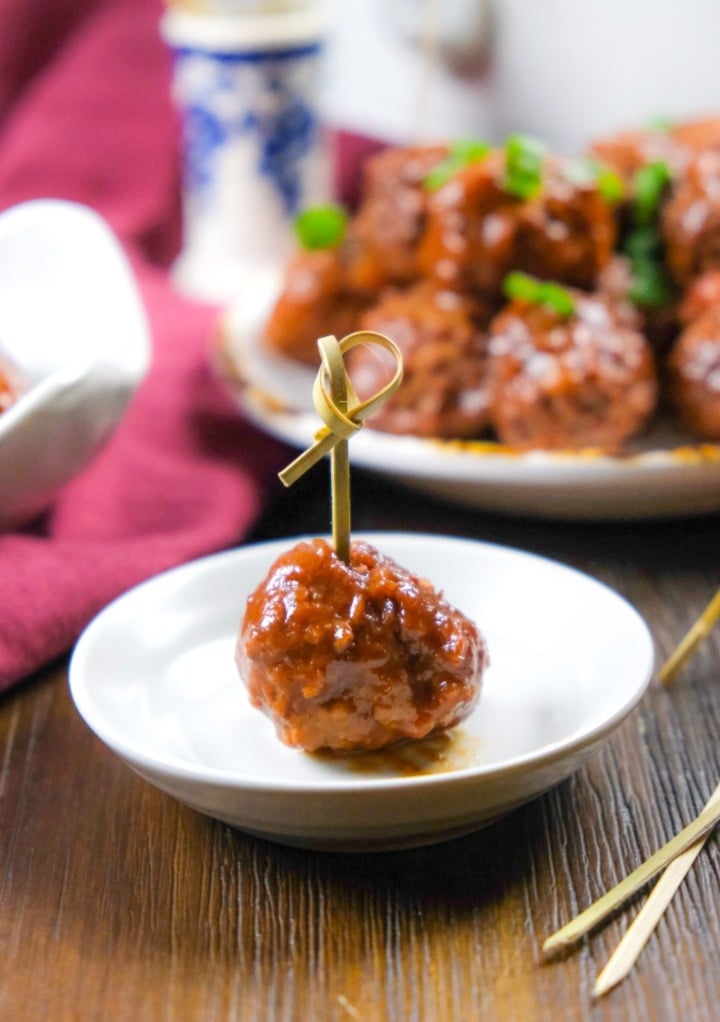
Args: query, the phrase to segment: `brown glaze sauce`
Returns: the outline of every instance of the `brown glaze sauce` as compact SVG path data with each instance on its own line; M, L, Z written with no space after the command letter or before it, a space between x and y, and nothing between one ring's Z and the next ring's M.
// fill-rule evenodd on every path
M401 743L379 750L345 754L324 750L312 753L313 758L329 763L352 774L360 774L370 777L398 777L403 778L448 773L477 766L482 745L479 737L472 735L460 727L450 731L437 732L424 739L412 742Z

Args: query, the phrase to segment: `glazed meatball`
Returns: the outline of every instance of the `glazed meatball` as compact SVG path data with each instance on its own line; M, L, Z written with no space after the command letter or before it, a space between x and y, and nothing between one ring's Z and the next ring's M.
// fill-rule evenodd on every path
M642 317L637 307L627 299L633 282L631 265L626 256L616 253L611 258L597 277L596 286L597 292L604 296L618 311L622 310L624 317L636 324L640 325Z
M11 383L9 374L5 373L0 364L0 413L8 408L14 401L16 396L14 387Z
M669 356L667 364L667 383L670 400L682 421L694 434L703 439L720 440L720 306L716 305L705 310L682 332Z
M707 117L678 123L670 127L669 134L672 140L677 144L693 154L720 148L720 117Z
M659 162L665 163L673 174L682 172L692 155L691 150L669 132L648 130L627 130L594 142L589 149L589 155L616 173L624 183L627 190L631 191L636 172L648 164Z
M611 207L602 196L595 181L574 182L565 174L565 165L560 161L548 158L544 163L541 189L537 195L529 199L518 198L508 192L505 179L506 161L503 151L494 151L481 162L462 168L429 199L426 231L421 245L420 258L423 270L444 286L471 293L495 296L501 292L504 279L510 270L521 270L579 286L590 286L611 255L616 236L615 221Z
M293 359L315 366L319 361L317 338L331 334L341 337L357 328L358 316L368 303L349 293L344 284L344 275L339 254L334 248L299 253L288 266L283 286L265 327L264 340L268 346Z
M424 282L403 292L391 293L363 316L362 328L381 332L395 341L403 355L403 381L398 389L368 421L374 428L391 433L454 438L479 436L488 426L488 397L485 382L486 332L480 329L477 321L483 315L472 302L456 293L439 289L430 282ZM348 369L358 395L364 398L381 389L394 368L374 348L358 347L349 352Z
M440 286L458 291L493 295L501 292L503 280L513 266L515 237L522 201L508 194L502 184L505 162L501 152L493 152L482 161L462 168L431 196L428 203L427 225L420 249L420 261L423 272L437 281Z
M352 218L343 247L343 255L347 284L353 290L362 292L375 291L389 284L406 284L414 280L419 274L417 249L425 224L429 194L424 182L428 174L449 152L446 146L428 146L386 150L370 158L366 164L361 200L356 215Z
M676 283L682 287L689 285L695 277L707 270L720 267L720 151L707 151L694 158L672 196L663 209L661 223L668 269Z
M709 270L702 274L693 281L683 296L678 312L679 321L684 325L688 325L695 320L708 309L715 307L720 308L720 268L713 270Z
M558 160L546 160L542 192L524 205L518 229L514 267L531 274L582 288L592 287L598 274L610 260L616 239L617 229L612 207L603 197L595 181L572 182L566 174L566 164Z
M606 297L614 307L616 313L622 316L627 323L637 328L645 335L658 359L663 359L667 354L677 335L679 328L677 301L673 295L664 306L654 309L641 309L629 299L634 284L631 264L627 257L616 253L597 278L596 292Z
M500 441L519 449L560 449L575 450L593 446L613 453L645 424L656 404L657 384L651 348L645 338L606 298L573 292L574 312L567 318L542 305L514 301L491 324L488 346L488 382L492 396L491 417Z
M445 601L427 581L410 573L365 542L353 542L348 566L323 539L301 542L277 559L263 582L250 597L238 639L236 660L252 704L272 718L281 741L306 750L373 750L404 739L420 739L434 731L454 726L470 713L478 700L482 675L488 661L487 646L476 625Z

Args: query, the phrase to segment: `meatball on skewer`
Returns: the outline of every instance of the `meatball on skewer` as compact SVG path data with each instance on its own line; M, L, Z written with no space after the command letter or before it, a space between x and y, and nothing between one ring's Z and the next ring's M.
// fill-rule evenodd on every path
M236 659L252 703L271 717L282 742L307 750L373 750L402 740L423 738L433 731L453 727L471 712L479 697L481 676L488 662L487 647L475 624L446 602L427 581L412 574L365 542L352 543L349 563L343 562L323 539L298 544L275 562L264 581L250 597L238 641Z
M302 749L371 750L402 740L422 738L436 730L454 726L475 707L488 658L485 643L476 625L451 605L426 580L406 570L366 542L350 542L348 494L338 487L338 475L347 468L347 452L338 448L347 444L348 422L360 427L363 410L388 397L401 375L402 359L399 350L386 336L365 331L344 338L324 337L317 341L323 361L313 390L314 402L328 432L316 436L314 444L279 475L287 484L295 480L323 454L325 438L331 440L333 511L340 496L346 504L347 515L334 516L333 546L322 539L299 543L276 559L264 581L249 596L236 647L236 662L253 704L273 720L280 739ZM398 365L393 381L359 404L344 371L342 356L362 340L393 351Z

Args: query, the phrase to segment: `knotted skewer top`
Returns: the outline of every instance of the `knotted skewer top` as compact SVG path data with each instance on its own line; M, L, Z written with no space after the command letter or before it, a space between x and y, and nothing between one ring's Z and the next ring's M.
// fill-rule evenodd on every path
M336 554L345 561L349 561L350 518L349 467L347 449L347 439L362 427L366 418L394 393L402 379L402 356L396 344L384 335L373 331L358 331L348 335L339 341L332 335L318 339L321 364L312 390L314 407L325 424L315 435L313 444L278 474L284 485L290 486L327 453L332 453L332 507L333 537ZM395 374L378 392L363 401L359 400L345 369L343 356L353 348L363 344L377 345L390 353L396 362Z

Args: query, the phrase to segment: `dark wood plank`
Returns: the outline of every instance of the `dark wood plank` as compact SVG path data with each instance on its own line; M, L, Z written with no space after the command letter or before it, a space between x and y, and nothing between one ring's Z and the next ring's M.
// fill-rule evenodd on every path
M375 1022L450 1019L514 1020L715 1019L719 994L718 844L711 838L629 979L599 1003L591 999L593 981L637 908L629 906L562 960L544 963L539 949L545 936L627 873L696 814L720 777L720 631L716 631L670 690L654 689L591 763L562 785L494 825L453 843L395 853L354 855L312 853L259 841L181 806L132 773L89 732L69 700L64 663L48 670L0 700L0 1018L104 1019ZM355 485L355 528L398 528L473 536L530 549L575 565L613 586L634 603L649 622L661 656L669 651L718 586L717 556L720 519L602 525L512 519L444 506L358 472ZM253 538L327 530L326 482L319 478L280 498Z

